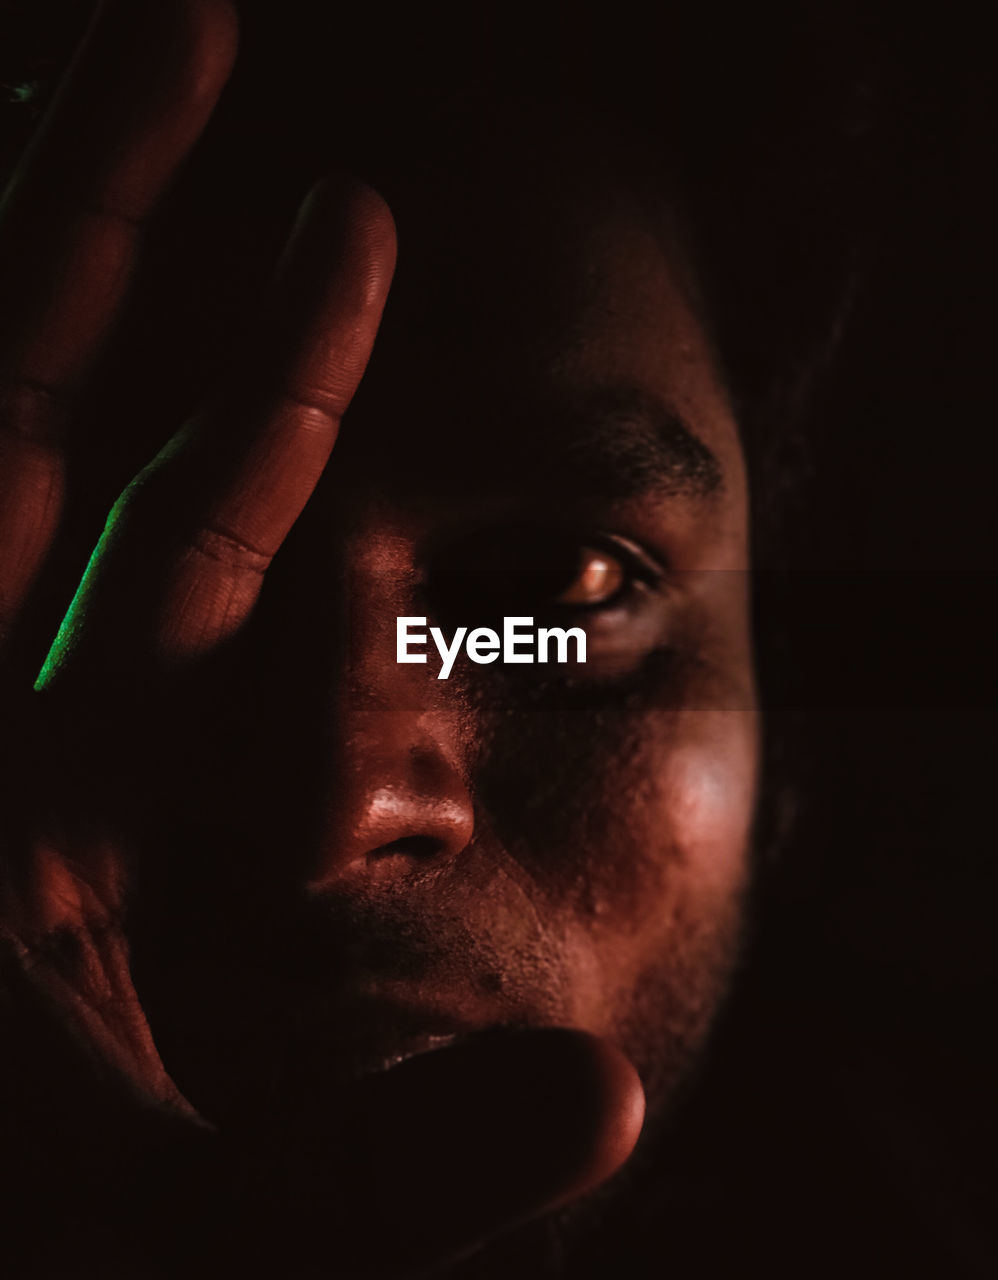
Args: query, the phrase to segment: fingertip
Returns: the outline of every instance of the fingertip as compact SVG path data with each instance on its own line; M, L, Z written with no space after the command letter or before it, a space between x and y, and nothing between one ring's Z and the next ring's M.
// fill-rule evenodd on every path
M365 306L374 306L383 301L394 272L397 254L397 229L391 209L379 192L364 181L350 174L337 172L326 176L311 189L302 207L300 222L336 223L346 256L356 262L363 259L368 269L358 274L365 284L367 293L363 301Z
M183 116L200 120L210 112L233 68L239 44L239 19L232 0L158 0L138 6L123 0L110 0L105 11L108 24L127 30L134 42L132 52L137 61L145 63L143 45L151 56L148 64L172 99L170 105Z
M306 1256L321 1247L331 1221L342 1259L356 1260L363 1274L409 1274L411 1269L454 1262L499 1237L582 1197L615 1174L635 1148L644 1114L644 1094L636 1071L620 1050L591 1034L564 1028L495 1029L463 1037L363 1079L351 1090L345 1112L330 1106L331 1126L324 1127L320 1111L312 1103L270 1135L264 1177L254 1194L252 1214L269 1239L294 1240Z
M583 1088L591 1092L591 1100L586 1112L597 1119L584 1139L588 1141L589 1150L580 1152L577 1176L558 1199L557 1204L568 1203L600 1185L614 1175L631 1156L641 1134L645 1115L645 1095L638 1073L628 1058L609 1041L581 1031L567 1031L566 1035L576 1038L580 1060L579 1076L584 1082Z
M622 1052L603 1039L575 1029L550 1028L490 1033L414 1058L370 1084L372 1100L362 1111L361 1143L377 1192L375 1196L402 1239L442 1242L479 1241L571 1203L608 1180L621 1168L636 1146L644 1116L644 1094L637 1072Z
M191 101L212 105L232 71L239 45L239 19L232 0L178 0L177 6L189 44L188 64L190 69L188 88Z
M314 186L304 200L275 276L267 326L262 340L272 367L285 369L283 383L295 400L316 406L338 421L346 410L368 363L390 287L395 265L396 245L394 220L386 202L371 186L348 174L333 173Z
M231 72L237 52L239 24L232 0L108 0L101 6L19 168L19 199L52 206L51 188L63 189L75 202L134 221L144 219L202 131Z

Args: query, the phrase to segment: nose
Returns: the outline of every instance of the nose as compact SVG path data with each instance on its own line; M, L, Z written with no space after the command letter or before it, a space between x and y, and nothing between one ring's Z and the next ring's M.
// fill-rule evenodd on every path
M470 842L474 829L474 810L461 728L464 719L450 691L427 665L399 665L396 659L396 613L405 612L391 574L366 575L356 583L352 613L352 642L332 712L334 746L323 831L310 887L322 888L339 879L387 875L417 862L446 859L460 853Z
M454 682L438 681L433 665L397 663L397 617L415 612L413 592L418 578L414 536L373 505L348 532L345 545L349 567L345 582L342 640L327 709L326 798L307 883L318 891L339 882L356 886L406 873L416 863L440 862L460 854L472 839L475 821L471 776L470 714Z
M343 707L350 728L341 736L342 754L336 775L312 887L321 887L349 874L366 874L391 858L424 861L455 856L470 843L475 825L471 795L463 775L447 716L413 707Z

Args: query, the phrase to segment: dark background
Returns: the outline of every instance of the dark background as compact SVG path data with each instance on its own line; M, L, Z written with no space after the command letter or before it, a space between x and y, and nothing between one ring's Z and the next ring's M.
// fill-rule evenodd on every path
M366 146L419 150L429 127L414 102L465 95L471 101L521 85L577 95L637 121L666 148L681 173L719 341L742 413L756 483L759 651L770 742L770 779L760 824L761 889L755 948L690 1116L690 1161L701 1173L684 1204L691 1224L728 1223L723 1240L688 1246L709 1276L751 1239L786 1259L799 1256L801 1275L848 1265L860 1274L994 1275L995 1141L996 874L995 487L995 165L992 50L982 26L956 6L930 12L876 5L661 6L651 17L625 5L544 7L522 16L511 6L355 12L302 2L246 5L245 59L206 151L219 195L262 185L293 207L311 176L309 145L289 146L288 121L316 109L342 113L345 165L363 169ZM0 153L8 166L29 132L91 6L85 3L0 3L0 84L6 97ZM124 449L112 470L109 491L143 460ZM637 1242L622 1274L638 1274L649 1255Z

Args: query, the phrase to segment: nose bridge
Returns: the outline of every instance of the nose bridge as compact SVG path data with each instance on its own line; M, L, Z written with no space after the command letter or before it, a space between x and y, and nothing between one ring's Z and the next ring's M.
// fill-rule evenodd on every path
M421 860L451 856L465 847L473 835L473 809L462 744L462 717L446 682L438 681L430 664L399 664L396 660L396 618L412 612L414 571L405 558L405 548L394 546L391 555L382 554L355 564L349 577L347 642L331 711L334 744L327 817L314 884L328 883L349 871L354 874L390 856Z
M440 682L426 677L434 673L428 664L397 663L397 618L419 614L416 589L417 573L411 541L403 537L382 534L358 551L347 575L345 650L342 658L337 701L344 723L388 726L392 721L399 730L405 712L428 724L446 715L444 692L436 687Z

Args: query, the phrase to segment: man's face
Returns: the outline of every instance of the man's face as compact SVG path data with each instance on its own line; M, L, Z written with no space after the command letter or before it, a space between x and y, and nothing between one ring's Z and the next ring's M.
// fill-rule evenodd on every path
M148 857L135 941L137 983L168 1068L197 1107L217 1119L266 1106L291 1112L331 1098L330 1083L456 1033L501 1025L574 1026L611 1038L633 1058L654 1104L661 1102L710 1023L736 951L755 786L757 742L748 611L746 478L736 427L659 216L614 168L610 149L577 135L500 148L469 176L422 180L388 192L399 226L399 268L374 357L317 496L278 563L242 651L239 681L219 689L214 729L170 811L162 858ZM396 618L417 615L451 633L515 616L587 632L586 664L476 665L463 655L443 681L432 645L425 666L396 662ZM208 767L210 789L193 776Z

